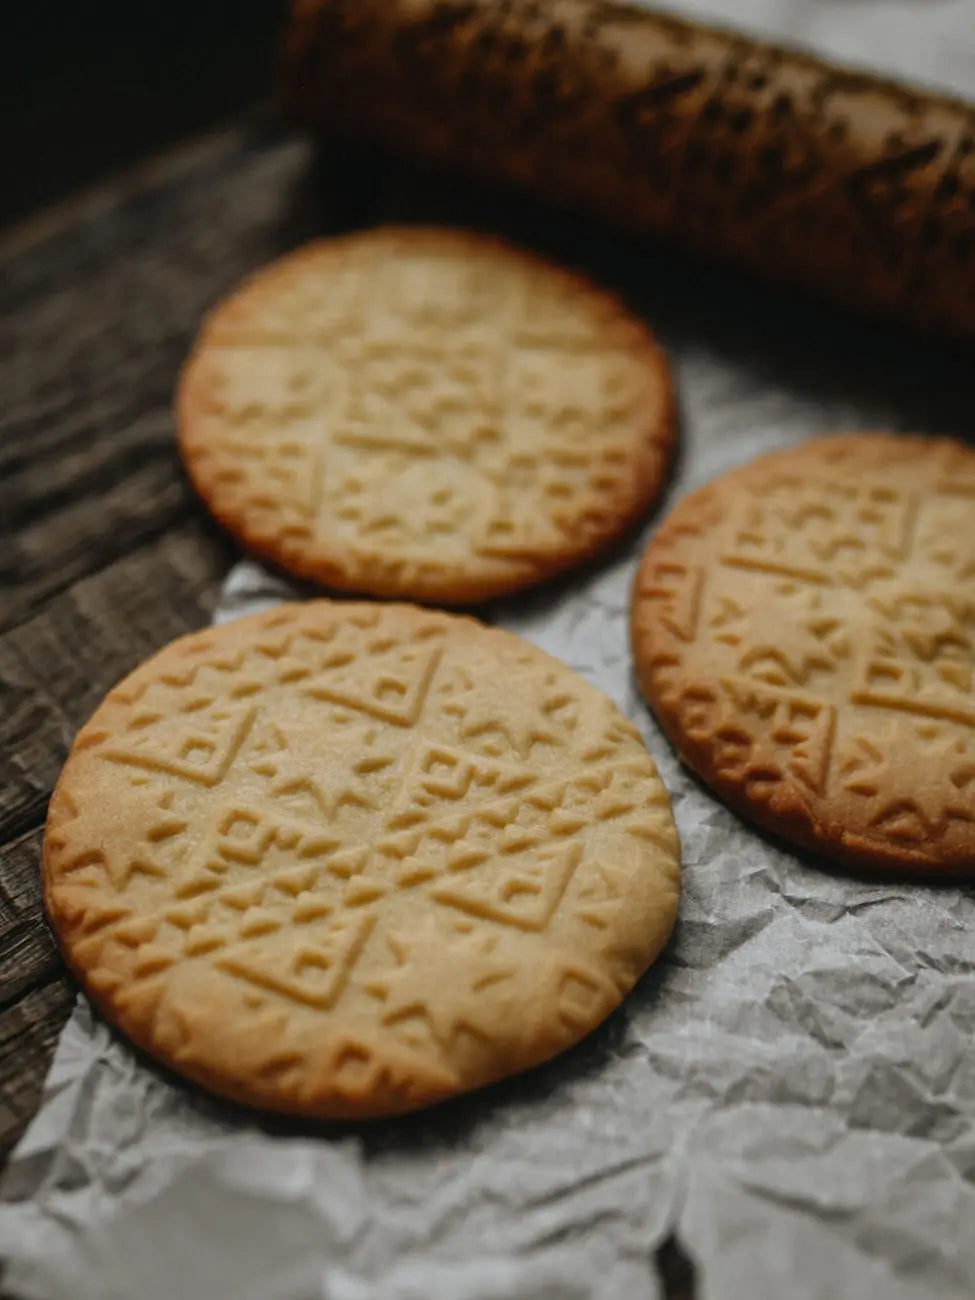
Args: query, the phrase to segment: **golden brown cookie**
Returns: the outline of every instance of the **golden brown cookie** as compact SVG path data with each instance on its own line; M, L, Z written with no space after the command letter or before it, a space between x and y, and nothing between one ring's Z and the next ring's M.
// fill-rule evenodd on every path
M208 316L181 377L176 403L180 446L189 474L210 511L245 545L294 573L339 589L452 603L472 602L527 586L593 555L638 519L660 488L673 435L673 404L667 365L650 332L613 297L585 280L493 239L442 229L386 228L310 244L260 272Z
M513 635L466 619L411 607L315 602L290 605L183 638L166 647L113 690L77 737L51 801L44 851L44 898L64 953L93 1001L135 1042L174 1069L221 1094L250 1104L318 1117L368 1116L407 1111L540 1063L582 1037L610 1012L660 952L674 922L679 888L679 848L666 793L637 732L610 700L557 661Z
M670 514L646 550L635 585L631 626L636 670L644 694L683 760L735 809L777 834L857 867L951 874L975 874L975 452L954 441L881 434L856 434L820 439L754 461L689 496Z

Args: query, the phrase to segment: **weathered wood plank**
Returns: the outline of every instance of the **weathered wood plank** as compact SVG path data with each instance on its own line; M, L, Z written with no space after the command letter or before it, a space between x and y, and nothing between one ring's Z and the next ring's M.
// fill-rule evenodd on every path
M74 993L42 915L38 861L47 800L74 733L109 687L144 657L177 635L207 622L220 582L235 553L194 499L176 456L170 407L174 379L203 311L243 275L327 223L330 208L317 192L306 145L281 140L253 121L187 149L173 172L148 186L138 174L123 179L58 222L42 216L43 235L33 242L24 228L0 250L0 575L0 1017L0 1160L34 1110L53 1045Z
M45 922L37 882L37 869L43 831L39 827L23 834L4 847L4 869L0 887L0 1022L2 1025L2 1011L23 998L32 990L48 983L62 974L62 966L53 937Z
M19 1062L19 1070L4 1070L0 1077L0 1131L3 1135L0 1156L5 1157L21 1135L37 1106L41 1083L48 1068L60 1030L71 1009L75 995L73 987L66 979L58 977L31 989L0 1015L0 1060Z

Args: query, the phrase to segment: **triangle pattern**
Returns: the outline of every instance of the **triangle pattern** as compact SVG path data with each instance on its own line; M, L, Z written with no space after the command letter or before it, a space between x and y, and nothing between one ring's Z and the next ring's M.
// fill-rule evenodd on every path
M538 776L529 770L484 757L471 755L446 745L424 742L416 755L411 773L386 824L391 831L428 823L433 818L440 818L455 809L466 812L481 802L489 802L533 787L537 782Z
M130 737L128 743L107 747L101 751L102 756L114 762L160 772L167 772L198 784L214 786L224 778L245 739L254 719L256 710L252 704L229 705L218 703L189 717L177 715L171 722L154 727L144 737L137 734Z
M454 907L471 915L530 931L541 932L547 927L559 904L582 856L582 845L574 844L545 852L522 866L488 873L478 873L477 880L445 884L431 889L431 896L435 901Z
M374 913L363 912L300 927L297 940L293 927L232 947L215 959L215 966L247 982L280 994L294 1002L321 1009L330 1009L340 996L376 919Z
M398 643L390 649L371 655L368 661L341 651L329 652L318 671L303 684L304 692L316 698L344 705L394 725L411 726L417 722L441 653L440 649Z

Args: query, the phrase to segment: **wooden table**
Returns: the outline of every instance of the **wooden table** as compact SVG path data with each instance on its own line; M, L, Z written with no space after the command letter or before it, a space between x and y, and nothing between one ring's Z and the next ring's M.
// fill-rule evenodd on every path
M137 169L66 205L51 209L68 192L122 168L253 99L267 85L285 0L173 0L157 13L141 13L121 0L107 0L95 8L55 1L12 7L0 20L0 102L3 108L3 183L0 187L0 1017L0 1164L36 1106L42 1077L74 995L41 914L37 865L47 798L72 734L112 681L165 640L205 621L231 552L194 505L173 454L168 408L173 375L193 328L186 309L205 302L273 241L268 201L241 219L242 246L221 221L214 186L260 133L237 127ZM166 235L196 212L202 221L190 237ZM264 189L260 161L237 183ZM293 151L267 168L298 166L300 149Z
M34 1109L56 1036L74 996L41 911L38 865L46 803L73 734L113 682L164 642L206 622L233 551L196 504L175 455L170 408L174 379L203 309L245 273L330 218L309 200L308 149L249 122L183 149L60 211L45 214L0 241L0 583L3 593L0 638L0 1153L14 1143Z

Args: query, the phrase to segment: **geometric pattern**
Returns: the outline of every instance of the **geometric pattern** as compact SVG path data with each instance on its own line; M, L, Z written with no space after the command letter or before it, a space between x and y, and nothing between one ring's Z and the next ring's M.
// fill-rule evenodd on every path
M46 902L66 954L96 1002L137 1042L192 1078L243 1100L320 1116L404 1110L534 1063L580 1037L611 1009L661 949L676 909L678 848L666 793L638 735L611 702L557 662L505 632L418 608L315 602L280 608L186 638L161 652L112 691L75 743L52 801L45 847Z
M972 870L975 863L975 598L972 593L972 540L975 536L975 454L960 443L892 435L853 435L820 440L764 457L690 496L671 513L645 553L636 588L633 627L635 656L644 691L682 756L734 806L774 830L856 865L952 872Z
M646 328L613 298L582 279L494 241L463 232L392 228L310 245L266 269L219 308L207 323L180 383L180 440L189 471L215 514L250 544L289 568L339 587L382 595L474 600L528 584L594 552L637 516L658 488L671 431L670 391L665 362Z

